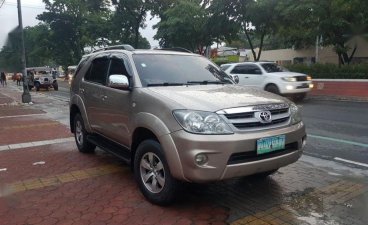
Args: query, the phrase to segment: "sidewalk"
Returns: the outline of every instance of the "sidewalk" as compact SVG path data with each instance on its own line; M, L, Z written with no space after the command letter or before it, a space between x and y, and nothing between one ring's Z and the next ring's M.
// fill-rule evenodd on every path
M184 190L177 203L168 207L158 207L147 202L139 191L129 167L116 158L98 149L95 154L82 154L78 152L67 124L67 105L53 100L46 96L32 94L34 105L26 105L19 103L21 91L16 88L11 87L0 90L0 125L0 224L13 225L91 224L102 225L109 224L233 224L345 224L368 225L368 177L357 174L345 173L327 166L323 168L311 163L304 157L296 163L281 169L275 174L266 179L242 178L208 184L183 184Z

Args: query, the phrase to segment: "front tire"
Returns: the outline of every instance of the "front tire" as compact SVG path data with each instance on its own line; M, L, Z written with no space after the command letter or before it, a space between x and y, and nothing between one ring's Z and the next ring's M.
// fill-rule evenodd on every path
M161 147L160 143L154 140L145 140L138 146L137 151L135 155L134 162L134 175L137 182L141 191L147 200L154 204L161 205L166 205L170 204L174 202L179 185L178 181L172 177L165 157Z
M57 91L58 91L58 83L56 81L53 85L54 90Z
M83 153L91 153L95 151L96 145L95 145L91 143L87 140L87 133L85 129L83 120L80 114L76 114L74 118L74 133L76 144L77 146L79 151Z
M279 90L277 86L273 84L270 84L266 86L265 90L272 93L280 95L278 94L280 94Z
M306 93L302 93L300 94L295 94L293 97L293 101L297 102L301 102L305 99L306 95Z

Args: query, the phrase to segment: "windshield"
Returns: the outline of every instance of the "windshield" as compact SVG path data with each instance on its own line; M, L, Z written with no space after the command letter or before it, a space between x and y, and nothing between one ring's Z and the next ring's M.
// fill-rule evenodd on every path
M281 66L274 63L262 63L261 65L265 71L266 70L268 73L281 72L288 72L288 70Z
M188 55L150 54L136 54L138 55L133 55L133 57L141 82L144 87L151 86L187 85L188 84L192 85L199 84L203 85L212 84L220 84L225 83L232 84L233 82L230 77L210 61L204 57L192 55Z

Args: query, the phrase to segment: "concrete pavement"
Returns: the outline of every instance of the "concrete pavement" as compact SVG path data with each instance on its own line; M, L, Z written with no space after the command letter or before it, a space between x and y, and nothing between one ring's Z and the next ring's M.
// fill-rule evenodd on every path
M366 172L358 173L346 172L345 168L337 164L328 165L327 161L317 161L312 157L304 157L296 163L281 169L275 174L266 179L242 178L208 184L182 184L185 188L176 204L168 207L158 207L147 202L140 193L128 166L114 157L100 150L93 154L79 154L68 128L67 118L68 114L67 103L32 91L33 105L24 105L19 103L21 93L18 89L11 87L0 89L0 124L1 148L0 157L0 224L12 225L39 224L200 224L363 224L368 224L368 181Z

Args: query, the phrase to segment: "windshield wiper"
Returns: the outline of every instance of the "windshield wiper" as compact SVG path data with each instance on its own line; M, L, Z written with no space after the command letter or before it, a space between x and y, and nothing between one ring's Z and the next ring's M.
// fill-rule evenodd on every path
M181 83L173 83L165 82L163 83L151 83L147 84L147 87L164 86L182 86L187 84Z
M212 84L226 84L225 82L219 81L211 81L205 80L203 81L189 81L186 83L191 84L199 84L203 85Z

